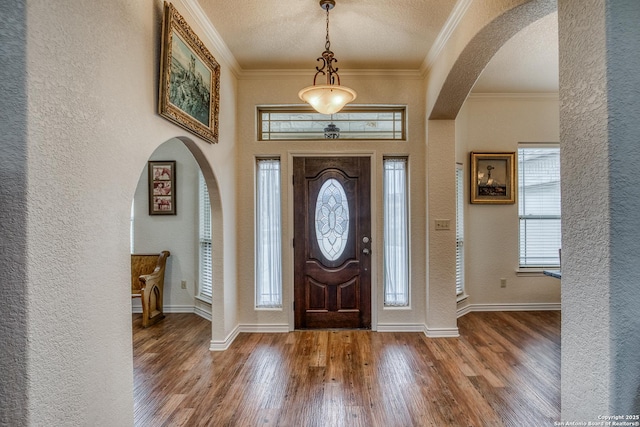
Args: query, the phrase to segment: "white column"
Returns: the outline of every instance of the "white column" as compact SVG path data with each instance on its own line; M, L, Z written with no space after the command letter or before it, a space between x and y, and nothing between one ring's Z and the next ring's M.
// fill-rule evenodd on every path
M429 120L428 124L427 161L427 267L427 295L426 332L428 336L457 336L455 276L455 221L456 215L455 166L455 120ZM435 219L440 220L449 220L450 230L435 230Z

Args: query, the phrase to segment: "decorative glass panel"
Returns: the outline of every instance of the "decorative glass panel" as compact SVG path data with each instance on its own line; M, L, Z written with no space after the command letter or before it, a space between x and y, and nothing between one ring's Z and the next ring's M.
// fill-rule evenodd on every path
M328 115L321 114L305 107L298 107L287 108L263 106L258 109L259 114L258 139L262 141L273 140L322 140L326 138L324 129L331 124L340 129L338 139L375 140L405 140L405 107L401 106L395 107L381 106L359 107L355 108L347 106L339 113Z
M343 187L337 180L332 178L326 181L322 186L318 194L315 212L316 234L316 238L322 254L330 261L335 261L341 256L345 248L348 236L349 226L349 210L345 191Z

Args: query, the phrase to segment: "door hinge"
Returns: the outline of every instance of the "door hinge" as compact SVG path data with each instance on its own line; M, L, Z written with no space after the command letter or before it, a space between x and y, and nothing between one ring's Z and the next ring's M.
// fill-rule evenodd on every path
M295 238L293 238L292 241L292 247L295 248Z

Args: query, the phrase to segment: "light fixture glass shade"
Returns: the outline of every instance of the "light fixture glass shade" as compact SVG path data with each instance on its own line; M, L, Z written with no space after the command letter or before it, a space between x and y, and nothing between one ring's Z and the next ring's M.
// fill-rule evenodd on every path
M344 86L338 85L315 85L306 87L299 91L298 96L304 101L311 105L317 112L328 115L339 112L346 104L355 100L357 95L354 90Z

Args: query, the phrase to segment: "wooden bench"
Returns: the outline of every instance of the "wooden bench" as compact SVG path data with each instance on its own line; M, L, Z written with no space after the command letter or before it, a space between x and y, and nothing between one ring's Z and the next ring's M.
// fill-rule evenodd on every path
M146 327L164 318L163 309L163 294L164 276L167 258L171 255L169 251L163 251L158 254L131 254L131 292L132 298L141 298L142 308L142 326Z

